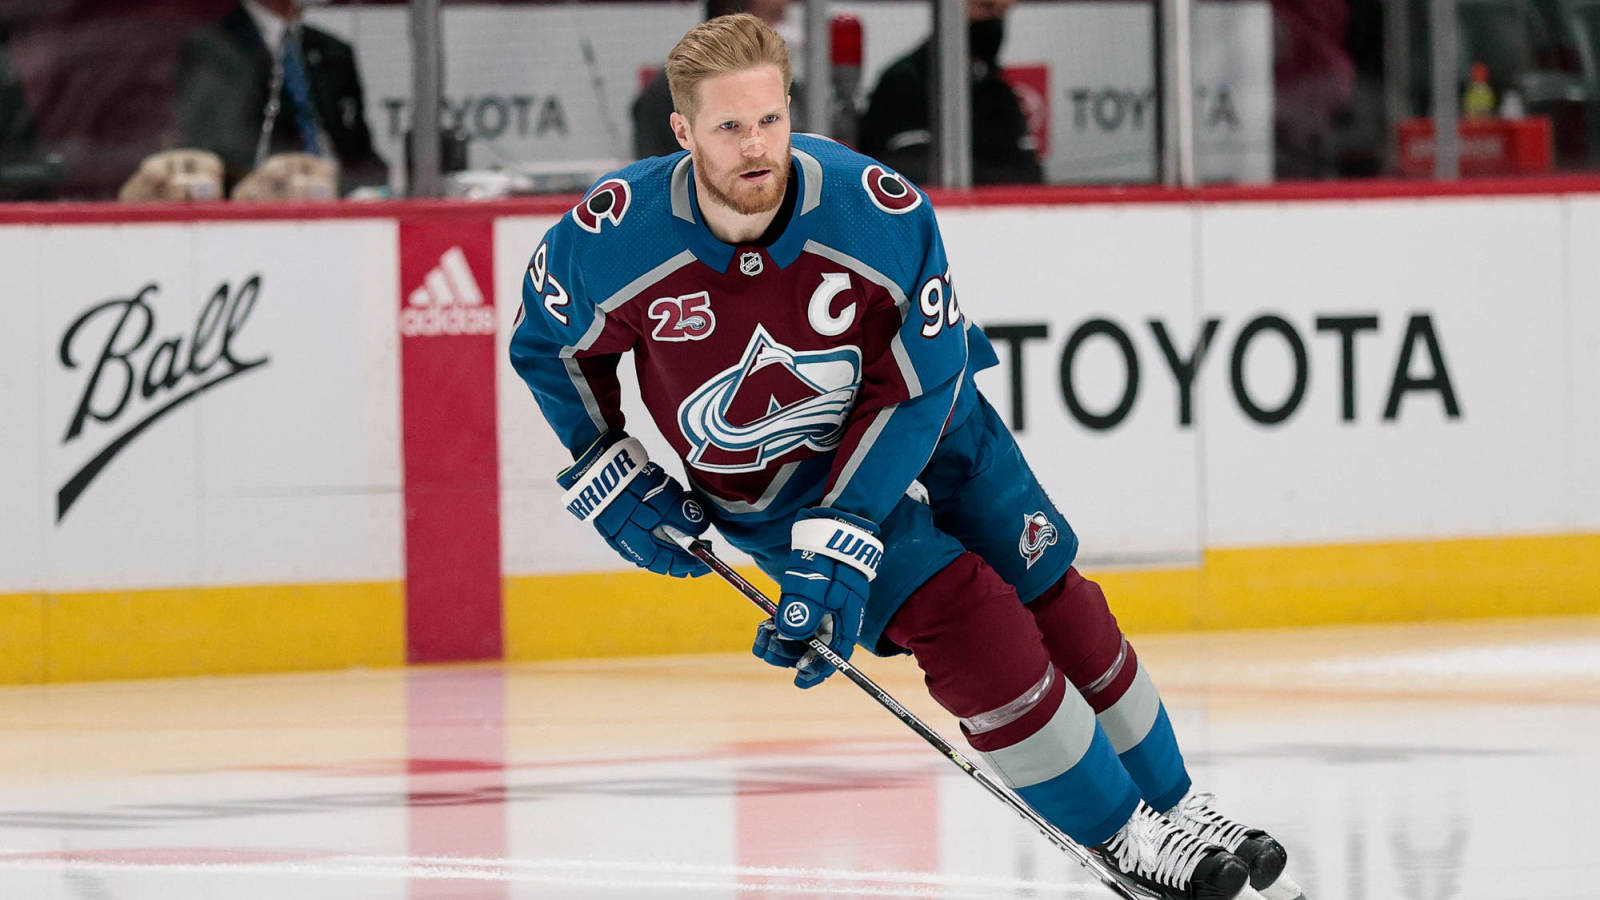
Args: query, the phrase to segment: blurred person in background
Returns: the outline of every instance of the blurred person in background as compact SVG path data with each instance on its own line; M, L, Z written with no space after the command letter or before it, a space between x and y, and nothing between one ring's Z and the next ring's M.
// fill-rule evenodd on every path
M682 149L668 122L674 109L664 68L658 68L651 79L635 98L631 108L633 127L633 152L636 159L673 154ZM781 34L785 32L787 0L705 0L704 21L724 15L750 13ZM805 131L805 96L803 86L797 82L791 85L791 115L796 131ZM785 34L792 55L798 55L795 37Z
M1272 0L1273 18L1275 171L1279 179L1336 177L1340 152L1339 120L1347 117L1358 74L1347 44L1351 7L1345 0Z
M1014 91L1001 75L998 57L1003 40L1005 17L1016 0L968 0L968 16L971 87L972 172L974 184L1022 184L1042 182L1043 174L1022 107ZM931 92L933 61L931 38L886 68L875 87L860 123L861 152L877 158L921 185L929 183L932 173Z
M40 199L48 194L44 187L26 176L28 168L38 157L37 127L32 111L28 106L21 78L9 48L12 24L7 13L0 13L0 200Z
M0 112L0 141L8 145L4 192L17 199L109 199L123 179L146 155L161 148L171 123L173 24L187 14L176 0L129 0L115 4L83 0L0 0L0 28L7 32L4 55L10 56L10 65L0 64L8 102L26 104Z
M180 146L213 152L222 160L225 186L230 195L253 199L280 197L310 199L336 190L341 196L361 187L386 186L389 168L374 148L365 113L363 91L352 47L345 41L301 21L304 7L324 4L327 0L241 0L219 20L187 34L179 51L177 115Z

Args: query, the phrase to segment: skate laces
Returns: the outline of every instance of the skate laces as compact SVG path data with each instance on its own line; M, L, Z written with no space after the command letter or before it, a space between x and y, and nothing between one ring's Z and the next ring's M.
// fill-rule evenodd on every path
M1115 860L1119 870L1178 889L1186 888L1196 867L1213 847L1178 827L1141 801L1130 819L1103 847Z
M1175 822L1204 841L1219 845L1233 853L1250 836L1251 828L1228 818L1209 805L1215 798L1215 794L1191 792L1167 815Z

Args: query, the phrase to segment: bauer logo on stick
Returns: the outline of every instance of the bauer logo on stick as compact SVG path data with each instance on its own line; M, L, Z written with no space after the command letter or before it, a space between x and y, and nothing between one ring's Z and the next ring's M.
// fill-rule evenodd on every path
M1026 561L1026 567L1031 568L1043 555L1047 547L1057 543L1058 530L1041 510L1024 516L1024 525L1019 541L1019 552Z

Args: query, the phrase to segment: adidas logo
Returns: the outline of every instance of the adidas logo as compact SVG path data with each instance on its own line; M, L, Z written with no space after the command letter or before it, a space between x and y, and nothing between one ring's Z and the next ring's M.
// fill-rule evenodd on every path
M493 310L485 305L477 280L459 246L453 246L441 256L439 264L424 276L423 283L409 294L401 316L401 333L406 336L467 335L492 334L495 330Z

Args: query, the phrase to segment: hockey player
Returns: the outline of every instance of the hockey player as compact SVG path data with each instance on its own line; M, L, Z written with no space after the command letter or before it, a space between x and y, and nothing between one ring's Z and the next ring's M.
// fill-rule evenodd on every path
M933 697L959 720L968 742L1040 814L1139 884L1172 899L1252 897L1248 883L1279 899L1299 893L1282 873L1287 854L1270 835L1225 818L1194 792L1157 689L1118 627L1099 587L1072 567L1078 541L1024 462L1012 437L973 383L973 372L998 362L984 335L963 315L928 197L896 173L823 137L789 134L788 55L781 38L750 15L715 18L690 30L668 57L673 130L686 153L643 160L604 178L549 231L532 255L509 355L575 462L558 476L569 509L636 565L677 577L704 574L704 564L653 532L662 524L697 535L711 522L781 585L778 613L758 628L753 652L771 664L796 668L795 684L811 688L833 671L803 648L816 635L847 658L858 642L877 654L913 653ZM616 367L631 350L644 406L685 466L687 491L624 432Z

